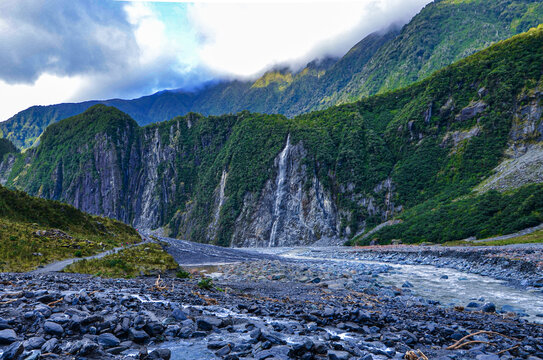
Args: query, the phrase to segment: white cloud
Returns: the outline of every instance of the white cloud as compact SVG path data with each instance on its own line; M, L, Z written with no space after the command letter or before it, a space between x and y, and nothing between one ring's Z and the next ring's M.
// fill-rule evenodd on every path
M277 1L272 3L260 2L225 3L221 1L199 2L189 6L189 18L203 39L198 52L201 62L219 74L239 76L253 76L276 64L289 64L295 67L304 65L315 58L322 57L326 55L341 56L353 45L371 32L384 28L395 22L406 22L431 0L366 0L361 1L309 2L289 2Z
M8 84L0 79L0 94L2 94L2 106L0 106L0 121L6 120L18 112L33 105L48 105L60 102L72 98L83 85L85 81L82 77L72 77L43 74L32 84Z
M162 89L192 87L210 79L211 74L216 77L247 77L257 75L277 64L299 67L314 59L330 55L340 56L366 35L398 21L406 22L431 0L327 0L323 1L305 0L243 0L232 3L227 0L209 0L180 4L163 4L167 2L186 3L182 0L149 1L145 0L119 2L113 1L67 0L33 0L0 2L0 39L4 40L0 46L0 65L1 121L30 106L115 97L130 98L149 94Z

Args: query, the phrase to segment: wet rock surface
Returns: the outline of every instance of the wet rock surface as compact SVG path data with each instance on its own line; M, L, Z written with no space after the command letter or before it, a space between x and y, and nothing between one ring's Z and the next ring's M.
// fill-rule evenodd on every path
M378 275L389 271L390 266L381 264L365 264L352 269L339 262L262 260L254 262L227 265L206 269L215 280L211 289L200 289L198 274L192 279L163 278L157 287L156 278L120 279L104 279L74 274L0 274L0 336L6 341L0 345L1 359L114 359L372 359L401 359L411 351L422 351L429 359L543 359L543 327L511 314L505 316L490 303L484 302L469 311L460 308L444 307L433 301L414 296L411 288L386 287L378 282ZM461 340L466 336L482 330L486 331Z

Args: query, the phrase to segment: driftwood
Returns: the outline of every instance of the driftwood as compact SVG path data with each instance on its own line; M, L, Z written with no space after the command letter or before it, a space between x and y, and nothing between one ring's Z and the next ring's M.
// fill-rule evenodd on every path
M491 331L486 331L482 330L484 331L478 331L463 337L455 343L447 348L447 350L455 350L471 344L478 343L483 343L492 344L487 342L481 341L469 341L464 343L464 341L474 336L483 334L495 336L500 336L511 340L518 341L519 341L519 339L507 336L503 334Z
M18 300L19 299L11 299L6 301L0 302L0 304L7 304L12 303Z
M518 344L514 346L507 349L502 350L497 353L497 355L500 355L506 352L516 349L521 345Z
M167 290L173 291L173 284L171 289L166 285L164 283L161 279L159 274L156 280L154 285L151 288L152 291L169 291Z
M417 350L417 352L413 351L409 351L405 354L404 359L407 360L429 360L427 356L420 350Z
M48 303L47 306L53 306L63 301L64 299L63 297L55 301Z

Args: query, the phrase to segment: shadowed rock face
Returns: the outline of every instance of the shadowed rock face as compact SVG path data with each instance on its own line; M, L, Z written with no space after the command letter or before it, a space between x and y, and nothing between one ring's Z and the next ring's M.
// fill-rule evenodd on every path
M155 127L141 128L127 126L120 128L115 135L102 132L95 134L92 147L85 143L72 152L88 156L88 160L79 163L79 169L75 172L60 161L52 164L51 182L55 185L48 190L41 187L38 195L68 203L88 213L104 215L129 223L139 229L154 229L165 226L176 232L180 238L192 239L192 231L202 223L206 224L205 239L199 240L214 243L219 235L224 204L228 199L226 192L232 170L224 169L213 193L212 200L208 208L208 219L201 219L196 206L189 200L184 212L176 211L175 216L178 222L171 223L172 214L170 210L179 208L179 195L186 185L182 176L183 164L179 159L188 156L181 142L177 140L183 131L189 131L190 119L182 119L168 123L166 130ZM338 210L334 197L308 169L306 163L308 155L302 143L293 144L288 136L285 144L273 161L273 170L261 190L245 193L240 214L236 217L229 245L240 247L294 246L318 243L324 245L344 243L349 232L340 233L340 216L349 217L349 213ZM380 214L385 218L390 218L397 210L391 202L394 186L389 179L373 189L382 201L367 196L360 200L360 205L373 214ZM0 165L3 170L3 179L7 179L14 162L13 158L9 157ZM31 163L36 161L37 151L31 148L25 162ZM202 146L207 140L202 138L196 146ZM348 190L351 186L347 184L341 187ZM384 204L381 209L376 203ZM195 156L194 162L201 161Z
M236 228L232 240L233 246L260 247L289 246L311 244L320 240L330 243L337 242L340 238L338 228L338 212L329 192L325 191L315 176L308 176L306 166L302 163L307 153L301 144L291 145L289 137L284 148L274 161L277 171L276 178L269 179L260 194L248 194L245 198L243 209L236 222ZM310 185L309 190L304 191L303 187L308 181Z

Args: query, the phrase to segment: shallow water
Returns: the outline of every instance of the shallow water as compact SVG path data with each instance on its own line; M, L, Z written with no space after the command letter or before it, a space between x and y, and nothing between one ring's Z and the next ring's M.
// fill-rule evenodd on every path
M439 301L444 305L456 305L465 306L470 302L484 297L483 302L493 302L499 311L503 305L513 306L517 311L526 313L526 320L543 323L543 318L535 316L543 313L543 295L540 291L518 289L510 286L504 281L494 279L489 277L461 272L453 269L441 268L425 265L391 265L395 270L388 273L380 274L378 279L384 284L401 287L407 279L415 287L411 288L414 294L424 298ZM442 275L447 275L449 279L440 279Z
M303 256L299 255L300 250L287 253L283 256L293 259L307 259L336 262L345 264L352 263L353 267L359 264L372 265L388 265L394 269L378 275L379 283L400 288L407 280L414 286L410 289L414 295L430 300L437 300L443 305L451 305L465 306L469 303L481 299L480 304L491 302L495 304L498 312L502 306L507 305L514 307L516 312L525 314L524 318L532 322L543 323L543 317L537 317L536 314L543 314L543 294L541 290L527 290L511 287L507 282L484 276L463 272L448 268L440 268L429 265L403 265L372 261ZM442 275L447 275L449 279L441 279Z

